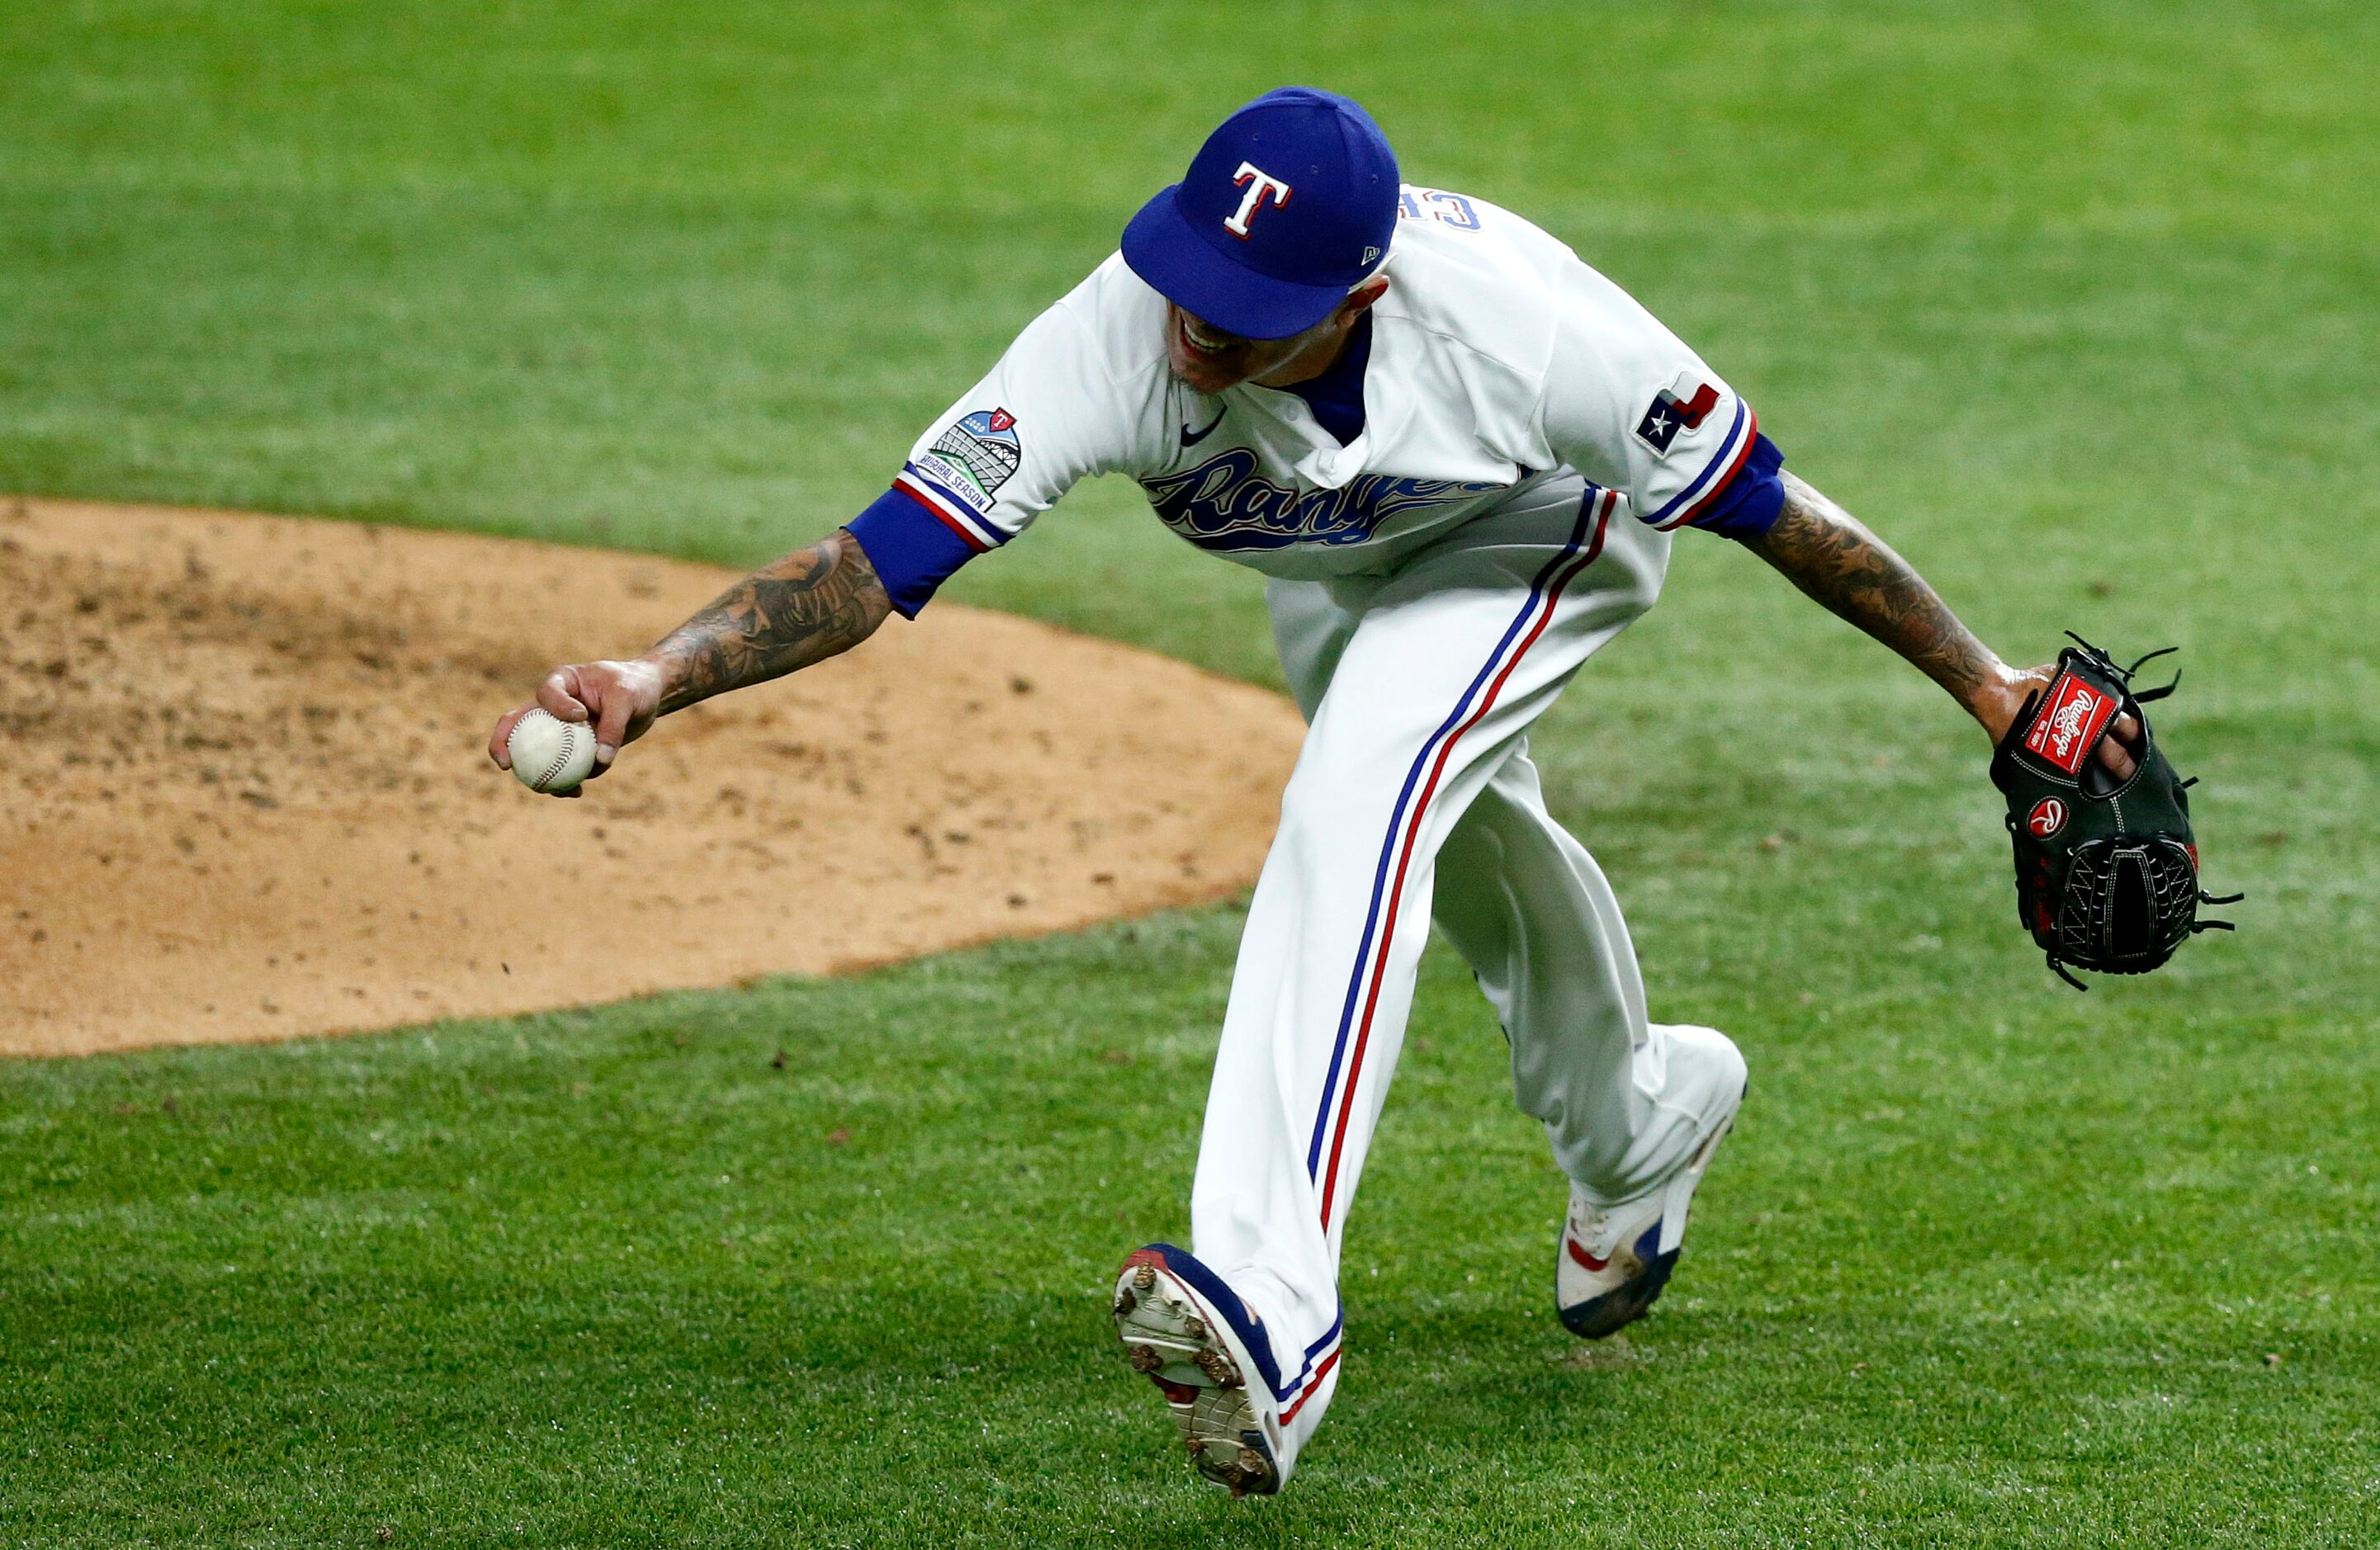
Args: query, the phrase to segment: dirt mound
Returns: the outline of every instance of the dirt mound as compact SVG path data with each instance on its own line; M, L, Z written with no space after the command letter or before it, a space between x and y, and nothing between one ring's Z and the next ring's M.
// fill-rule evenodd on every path
M385 527L172 509L27 500L0 502L0 1053L38 1054L283 1036L566 1006L779 972L821 973L1215 897L1253 879L1300 732L1285 701L1163 659L1004 616L941 604L834 663L672 717L577 803L535 796L484 761L486 728L554 661L637 651L722 588L729 572L648 558Z

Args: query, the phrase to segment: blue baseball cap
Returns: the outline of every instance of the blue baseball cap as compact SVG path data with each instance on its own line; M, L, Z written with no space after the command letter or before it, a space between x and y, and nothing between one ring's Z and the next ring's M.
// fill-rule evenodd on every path
M1285 87L1267 92L1237 110L1204 142L1183 181L1158 193L1127 224L1121 245L1125 262L1142 280L1200 320L1246 339L1275 339L1296 334L1322 321L1386 256L1397 217L1401 177L1386 137L1362 107L1348 97L1313 88Z

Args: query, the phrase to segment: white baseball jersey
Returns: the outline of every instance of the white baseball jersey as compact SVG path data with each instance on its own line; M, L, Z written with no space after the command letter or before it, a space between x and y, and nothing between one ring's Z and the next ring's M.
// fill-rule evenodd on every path
M1245 383L1210 397L1181 384L1167 366L1167 302L1114 255L1028 326L990 372L919 438L896 483L978 552L1004 544L1086 476L1120 471L1138 480L1163 522L1192 543L1269 574L1296 579L1379 571L1443 533L1569 470L1622 497L1635 519L1666 529L1691 519L1723 488L1755 444L1755 415L1689 347L1562 243L1515 214L1466 195L1407 186L1362 383L1363 430L1342 446L1296 393Z

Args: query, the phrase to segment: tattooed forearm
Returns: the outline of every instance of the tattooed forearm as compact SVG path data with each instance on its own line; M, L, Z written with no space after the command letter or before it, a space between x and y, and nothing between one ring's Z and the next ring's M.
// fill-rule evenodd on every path
M660 710L672 711L720 693L772 679L847 650L872 634L892 609L889 597L860 546L843 529L813 546L796 551L745 578L656 645L648 655L664 675Z
M1902 558L1849 513L1789 471L1782 476L1787 495L1782 515L1772 529L1748 545L1814 599L1901 655L1981 719L2011 680L2010 670L1963 625L1934 590Z

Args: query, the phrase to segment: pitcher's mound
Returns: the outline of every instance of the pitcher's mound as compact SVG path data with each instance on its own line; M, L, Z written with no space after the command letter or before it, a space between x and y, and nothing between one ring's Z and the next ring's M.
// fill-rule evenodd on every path
M832 663L669 718L577 802L534 795L485 760L489 727L555 662L638 652L733 580L732 572L642 557L394 528L174 509L27 500L0 506L0 1053L40 1054L285 1036L568 1006L775 973L820 973L1218 897L1254 878L1301 731L1280 697L1128 648L943 602Z

